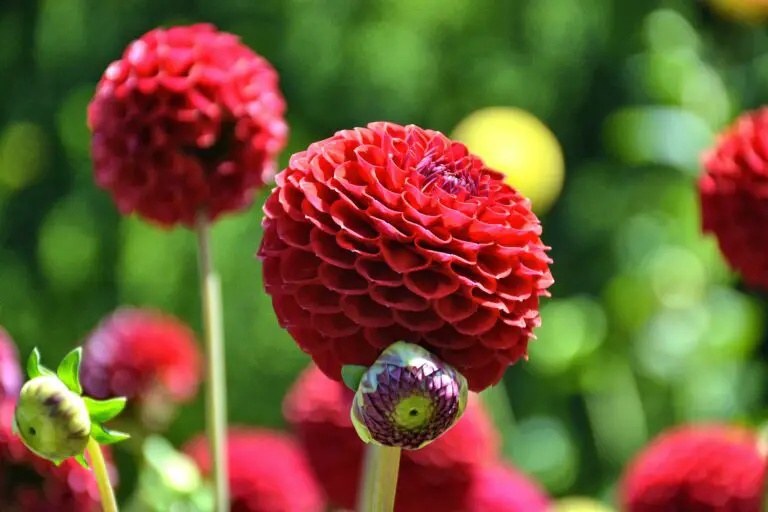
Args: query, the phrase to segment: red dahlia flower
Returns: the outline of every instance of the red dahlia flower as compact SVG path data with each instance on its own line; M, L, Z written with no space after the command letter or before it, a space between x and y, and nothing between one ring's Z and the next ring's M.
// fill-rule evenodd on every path
M538 484L512 467L504 464L499 464L481 468L476 471L471 491L465 505L464 512L548 512L550 508L550 501L548 497Z
M97 484L92 472L83 468L72 458L65 460L59 467L35 455L27 449L19 438L12 433L12 425L14 410L14 400L6 400L0 406L0 510L7 512L96 512L101 510L99 494ZM115 484L117 475L106 452L112 484Z
M320 490L303 453L292 438L282 433L252 428L237 427L229 429L228 440L228 462L230 486L231 512L322 512L326 507ZM204 474L209 474L211 470L211 462L209 452L209 444L203 435L192 440L184 449L196 462Z
M748 430L726 426L707 425L678 427L662 435L648 446L629 466L623 479L621 495L626 512L762 512L763 492L766 473L766 457L759 452L756 435Z
M722 134L716 147L705 155L704 162L705 171L699 181L699 189L701 205L703 230L716 236L723 255L733 268L740 273L745 282L752 286L768 289L768 243L763 235L763 228L768 220L768 132L768 106L758 111L746 113Z
M265 205L264 236L259 254L263 262L265 289L271 296L279 322L327 375L340 381L342 364L371 365L386 346L398 341L418 342L466 376L471 390L479 391L499 381L506 367L525 355L533 327L539 326L539 298L553 282L538 219L531 211L529 201L504 182L502 175L488 168L464 146L434 131L388 123L374 123L365 128L343 131L292 156L289 166L276 177L276 186Z
M89 336L84 344L81 372L81 380L86 394L95 398L102 399L114 396L126 396L130 402L141 402L154 398L159 394L170 402L179 403L191 400L195 395L202 377L202 357L194 334L191 329L174 317L150 310L132 309L120 309L105 319Z
M357 489L363 462L365 445L359 439L351 421L350 412L354 393L344 385L328 378L313 365L303 372L286 397L284 404L285 417L294 429L329 500L335 506L352 510L356 505ZM396 512L420 512L426 510L452 511L461 512L471 487L475 469L482 465L495 462L499 448L499 437L476 395L470 395L469 404L464 415L453 428L435 441L420 450L402 452L396 499Z
M6 331L0 326L0 401L10 397L16 398L21 388L22 382L22 377L18 359L18 352L12 340Z
M278 76L269 63L240 42L236 36L218 31L211 25L197 25L152 30L128 46L121 59L111 64L104 73L88 110L88 123L93 133L92 150L96 183L111 193L121 214L134 212L160 225L193 224L197 210L205 207L210 218L241 209L250 203L254 190L273 178L275 157L286 143L287 126L283 118L285 104L278 87Z

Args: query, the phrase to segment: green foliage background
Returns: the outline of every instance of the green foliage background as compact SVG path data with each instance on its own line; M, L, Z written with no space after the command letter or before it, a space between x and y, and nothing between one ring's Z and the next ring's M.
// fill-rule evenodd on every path
M567 157L565 190L553 210L543 217L545 241L553 247L555 286L529 360L509 370L505 383L514 417L495 406L505 437L505 455L542 481L554 495L587 494L608 498L626 460L660 430L681 422L718 419L756 424L765 418L765 307L761 299L741 291L721 260L714 241L701 237L694 186L700 152L737 113L768 100L768 36L765 29L722 20L695 1L536 0L16 0L0 5L0 320L26 355L35 344L54 362L86 336L102 317L120 305L154 306L181 316L199 330L196 264L193 235L185 231L162 232L134 218L120 219L107 195L93 185L85 110L99 76L129 42L155 26L205 21L238 35L277 66L289 108L290 144L280 160L337 130L379 120L412 123L448 132L470 111L489 105L516 105L542 118L558 136ZM270 303L262 291L259 263L253 258L261 238L259 203L248 212L221 221L215 229L216 255L224 281L231 421L281 427L281 395L308 360L277 325ZM184 408L169 437L180 443L203 428L202 403Z

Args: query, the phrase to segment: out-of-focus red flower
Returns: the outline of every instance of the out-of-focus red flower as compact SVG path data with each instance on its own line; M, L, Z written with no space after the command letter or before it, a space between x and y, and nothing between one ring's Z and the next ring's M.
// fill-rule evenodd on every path
M500 464L480 468L476 471L471 490L466 501L464 512L548 512L550 507L550 501L547 495L537 483L509 465Z
M743 115L721 135L715 148L706 153L704 160L705 171L698 181L702 215L702 227L704 232L712 233L716 236L722 253L733 268L740 273L745 282L751 286L768 289L768 242L763 235L763 228L768 221L768 133L768 107Z
M506 367L525 355L533 327L539 326L539 298L553 282L538 219L531 211L529 201L504 182L502 175L488 168L464 146L434 131L388 123L374 123L365 128L343 131L292 156L289 166L276 177L276 186L265 205L264 235L259 255L263 262L265 290L271 296L279 322L327 375L339 381L342 364L371 365L384 348L399 340L421 344L465 375L472 391L479 391L499 381Z
M621 487L621 498L626 512L759 512L763 510L763 492L766 473L766 458L759 451L756 435L748 430L735 427L716 425L695 425L675 428L663 434L649 445L627 468Z
M100 399L116 396L127 396L130 402L142 402L151 394L159 392L172 402L183 402L191 400L195 395L202 377L202 356L194 334L190 328L174 317L156 311L126 308L118 310L104 320L88 337L84 344L81 372L81 382L87 395Z
M350 410L354 393L344 385L328 378L316 367L312 366L303 372L286 397L283 405L285 417L294 429L322 486L333 505L352 510L356 507L357 490L363 463L365 445L358 437L350 419ZM473 475L477 467L496 462L499 448L499 436L476 396L471 395L466 412L456 425L440 438L420 450L402 452L395 511L400 512L420 512L426 510L438 510L442 512L461 511L472 485Z
M287 126L283 118L285 103L278 86L278 75L269 63L240 42L236 36L218 31L212 25L199 24L150 31L129 45L121 59L112 63L104 73L88 108L88 124L93 133L92 150L96 183L111 193L120 212L126 214L134 212L161 225L192 225L199 208L205 208L210 218L241 209L250 204L254 190L272 179L275 169L275 159L286 143Z
M283 433L261 429L238 427L231 427L228 436L228 464L232 512L321 512L326 509L322 493L300 448L292 438ZM206 475L211 471L211 461L208 442L204 436L200 436L189 442L184 451L191 456Z
M16 398L21 388L22 382L22 376L18 358L18 352L12 340L6 331L0 326L0 401L10 397Z
M0 404L0 510L6 512L96 512L101 510L98 488L92 472L83 468L72 458L66 460L58 467L51 462L38 457L28 450L19 438L12 434L12 423L14 411L14 400L9 399ZM113 485L117 485L117 475L109 457L108 447L105 447L108 467Z

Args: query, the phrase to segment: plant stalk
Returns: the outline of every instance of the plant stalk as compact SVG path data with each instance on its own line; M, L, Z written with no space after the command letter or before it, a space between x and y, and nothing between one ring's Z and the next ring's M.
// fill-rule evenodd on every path
M390 447L367 443L364 469L360 484L357 512L393 512L395 500L401 453L401 447Z
M90 438L87 445L87 449L94 475L96 479L101 501L103 512L117 512L118 508L116 500L110 480L107 468L103 454L99 445L93 438Z
M224 345L223 318L220 279L214 268L210 239L210 224L206 212L199 212L196 225L201 286L202 309L205 338L208 383L206 389L206 412L207 432L212 460L213 478L216 512L227 512L229 508L229 488L226 449L227 415L226 373L224 357Z

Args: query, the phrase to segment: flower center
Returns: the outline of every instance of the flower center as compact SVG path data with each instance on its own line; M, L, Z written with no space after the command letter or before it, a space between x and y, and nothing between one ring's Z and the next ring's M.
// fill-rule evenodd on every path
M446 163L440 159L435 159L433 155L429 151L415 167L416 172L425 178L421 189L425 191L432 188L437 187L451 194L457 194L463 190L472 195L477 194L479 187L479 178L476 174L472 173L470 164L463 159L455 162Z
M429 423L431 419L434 407L433 401L428 397L416 394L408 397L400 401L393 410L392 416L394 424L397 428L408 430L415 430L423 427Z

